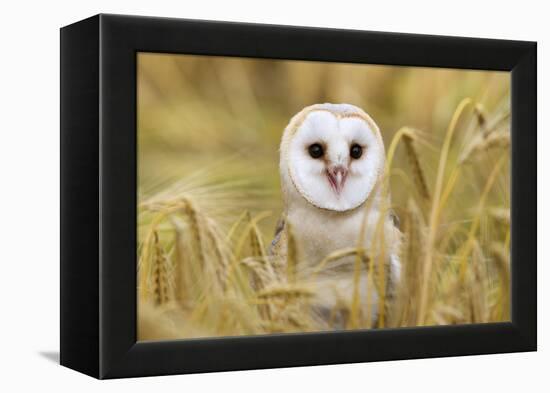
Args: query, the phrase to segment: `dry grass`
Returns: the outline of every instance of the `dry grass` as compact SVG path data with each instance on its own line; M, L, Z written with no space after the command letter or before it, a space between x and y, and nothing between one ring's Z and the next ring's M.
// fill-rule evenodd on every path
M510 285L509 244L510 240L509 105L505 95L502 105L494 100L489 111L469 98L437 110L439 126L427 131L397 124L395 134L384 134L388 155L387 175L380 187L391 193L395 204L384 208L396 211L405 240L401 249L402 268L401 281L390 291L387 287L387 273L383 265L384 250L371 251L383 243L384 231L378 230L370 249L356 248L340 250L328 256L311 271L302 271L295 237L290 229L287 240L288 256L286 260L268 255L268 247L280 210L275 156L270 156L267 167L258 158L266 155L265 151L239 159L226 154L221 161L207 164L199 156L180 172L164 169L169 168L155 151L183 151L184 147L163 144L153 137L145 131L140 140L142 164L140 170L138 269L139 316L138 337L142 340L318 331L333 328L333 324L317 319L310 311L315 289L307 278L338 267L342 258L355 257L355 264L349 272L356 281L354 295L349 299L339 299L331 320L343 309L348 316L345 328L376 328L492 322L510 320ZM241 82L239 108L233 108L236 118L202 108L197 102L190 102L204 123L195 118L187 117L183 125L196 131L185 137L191 146L201 146L207 141L215 151L239 151L223 132L220 138L205 139L205 129L234 121L241 132L252 138L258 126L270 129L275 117L261 102L247 73L236 68L232 70ZM379 290L377 324L359 313L358 288L361 276L366 274ZM278 140L268 135L250 146L276 145ZM260 113L256 119L241 118L242 108ZM227 91L237 91L231 80L219 81ZM141 131L154 123L142 114ZM284 79L292 82L299 72L293 69ZM151 108L141 102L139 111L151 114ZM145 165L154 161L161 167L153 170ZM259 182L254 172L268 174ZM415 126L424 123L417 117L411 117ZM272 133L280 135L283 127L275 127ZM408 97L404 86L399 97ZM186 70L182 76L189 78L192 71ZM258 165L245 165L253 158ZM151 140L161 144L151 149ZM173 159L188 161L184 156Z

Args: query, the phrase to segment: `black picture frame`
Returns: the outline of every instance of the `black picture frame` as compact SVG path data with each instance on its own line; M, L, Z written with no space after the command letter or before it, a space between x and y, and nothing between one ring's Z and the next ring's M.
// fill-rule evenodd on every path
M108 378L296 366L526 351L535 351L537 346L536 313L536 105L536 43L516 41L403 34L111 15L102 14L62 28L61 36L61 364L97 378ZM512 191L511 218L512 322L450 326L178 340L136 343L136 53L140 51L263 58L511 71Z

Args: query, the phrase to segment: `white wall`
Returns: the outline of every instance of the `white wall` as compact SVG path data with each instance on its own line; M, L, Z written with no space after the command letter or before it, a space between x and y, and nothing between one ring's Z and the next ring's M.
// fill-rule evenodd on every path
M399 1L338 0L334 2L237 0L219 1L210 0L165 2L160 0L100 0L62 3L53 1L35 1L3 2L1 7L0 86L0 253L0 304L2 309L0 327L0 391L18 391L24 388L73 390L83 392L102 388L106 391L168 389L190 392L199 391L278 392L291 391L383 391L462 392L469 391L492 392L543 391L550 386L548 374L550 358L546 334L548 330L548 313L542 313L542 304L548 304L548 291L543 288L544 262L550 254L541 243L547 239L543 224L539 233L539 353L534 353L422 360L195 375L99 382L57 365L50 359L58 349L59 223L59 27L101 12L315 26L499 38L534 40L539 41L539 131L548 117L542 95L548 92L548 81L543 72L543 64L550 64L545 44L549 43L548 13L543 2L526 0L508 4L504 1ZM539 132L539 172L544 181L545 170L550 170L550 154L542 154L550 146L548 133ZM549 209L543 201L550 200L549 181L539 183L539 223L550 222Z

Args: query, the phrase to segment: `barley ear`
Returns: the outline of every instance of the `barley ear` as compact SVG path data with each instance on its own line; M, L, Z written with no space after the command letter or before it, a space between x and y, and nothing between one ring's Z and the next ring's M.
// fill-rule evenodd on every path
M420 163L419 155L416 149L414 141L414 131L412 130L403 135L409 163L412 169L413 176L414 182L420 195L426 202L430 202L430 193L427 184L425 175Z
M154 230L154 240L155 252L153 272L153 285L154 301L157 306L165 304L170 300L169 292L169 288L167 276L167 266L166 268L167 260L164 250L160 244L159 239L158 232Z

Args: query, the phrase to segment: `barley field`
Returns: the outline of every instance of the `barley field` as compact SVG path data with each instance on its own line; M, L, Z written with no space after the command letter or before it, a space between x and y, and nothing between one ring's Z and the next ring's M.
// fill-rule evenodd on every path
M280 138L290 118L307 105L326 102L354 104L369 113L380 127L387 155L386 175L379 187L389 194L403 234L401 279L391 297L384 294L384 270L375 259L369 260L368 250L348 249L332 253L319 264L319 270L345 256L354 255L358 264L367 263L367 271L380 291L378 303L379 317L374 321L359 315L357 298L348 299L349 317L345 329L363 329L495 322L510 320L510 74L503 72L233 58L141 53L138 57L138 243L137 248L138 340L147 340L305 332L325 330L308 312L315 289L297 280L295 272L302 262L292 250L298 246L292 236L288 239L288 257L283 260L267 252L283 209L278 170ZM364 274L361 269L354 269L350 274Z

